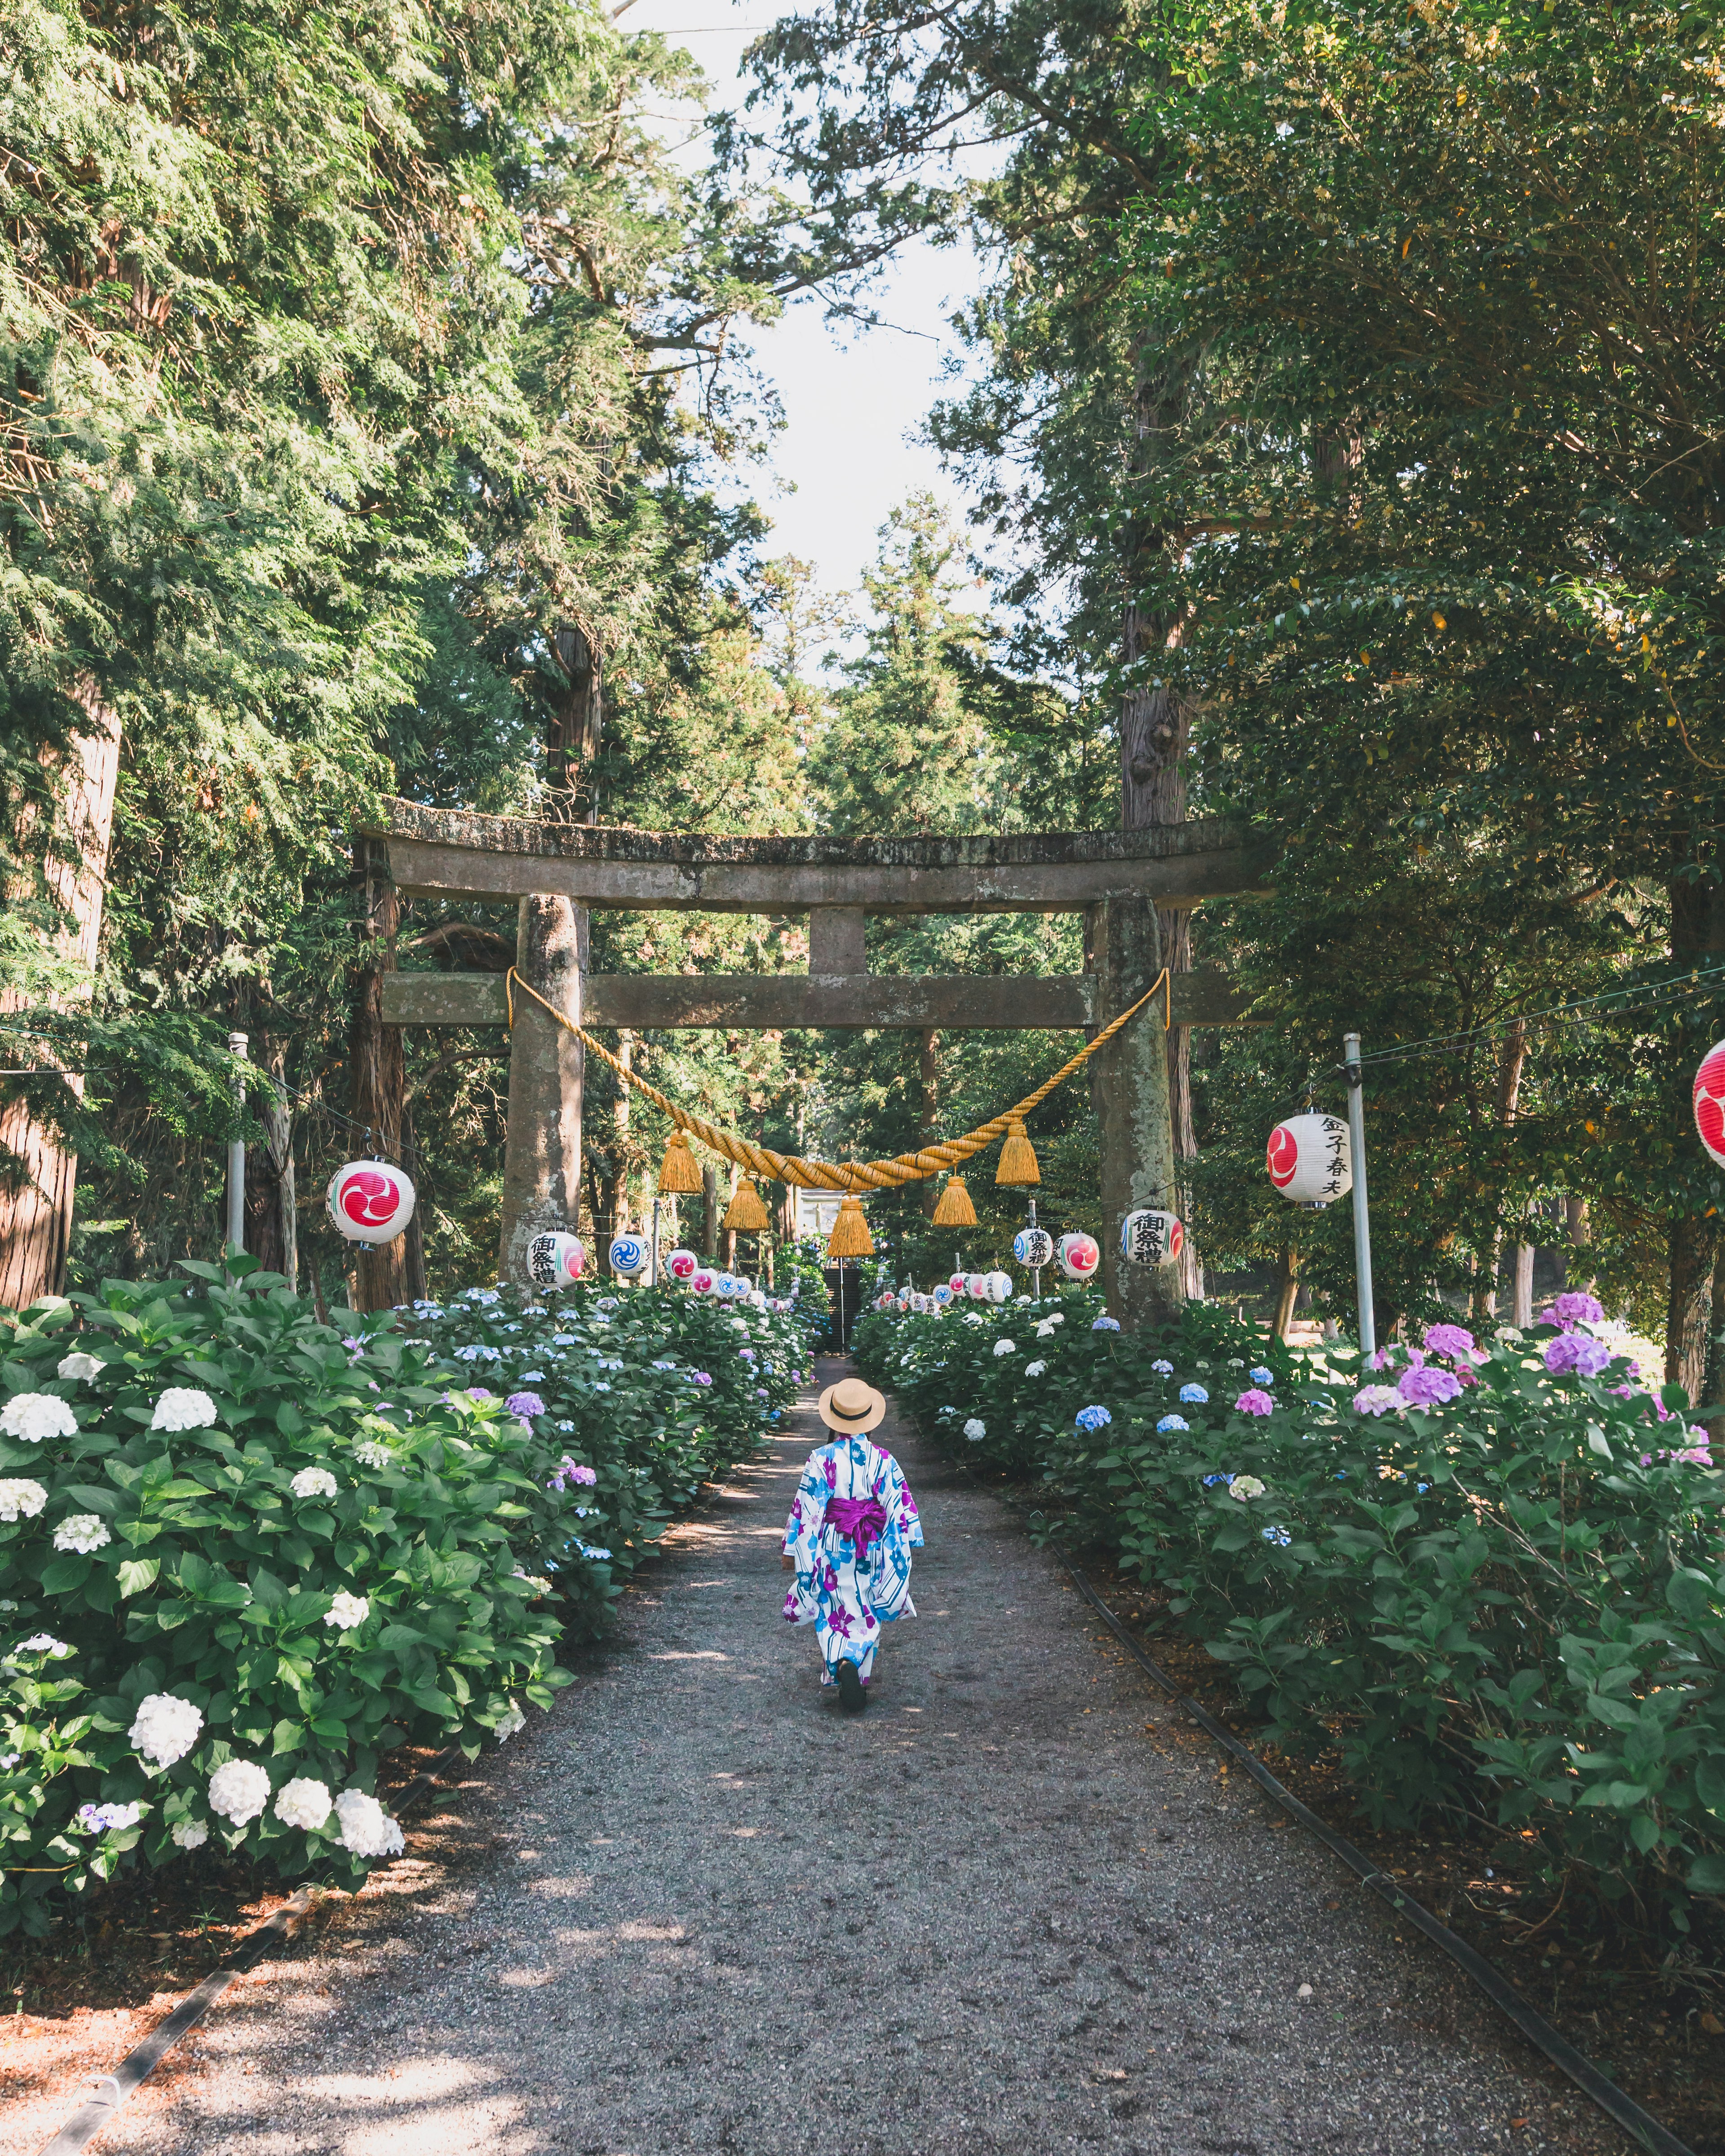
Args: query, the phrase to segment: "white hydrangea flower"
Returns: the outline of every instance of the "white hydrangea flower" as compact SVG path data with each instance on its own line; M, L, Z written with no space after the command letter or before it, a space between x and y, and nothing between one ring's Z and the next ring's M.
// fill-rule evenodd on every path
M334 1496L337 1492L337 1483L333 1475L326 1469L314 1466L303 1469L292 1477L290 1490L295 1496L304 1499L317 1496Z
M208 1787L209 1809L240 1827L263 1814L270 1793L270 1778L264 1768L254 1763L235 1759L224 1763L212 1775Z
M1235 1475L1230 1486L1230 1496L1242 1502L1265 1495L1266 1486L1260 1478L1248 1475Z
M53 1659L64 1659L75 1651L70 1645L46 1633L38 1633L20 1642L18 1651L44 1654Z
M40 1514L46 1506L48 1492L41 1483L28 1479L0 1479L0 1522L13 1522L21 1517L33 1517Z
M1046 1366L1045 1361L1040 1358L1026 1364L1024 1374L1028 1377L1037 1377L1045 1373Z
M172 1387L166 1389L156 1403L151 1425L152 1430L177 1431L211 1427L217 1422L217 1408L211 1396L201 1389Z
M108 1544L112 1539L110 1532L100 1516L94 1514L79 1514L68 1517L57 1526L54 1532L53 1544L56 1550L87 1555Z
M196 1743L205 1718L197 1705L176 1695L166 1692L151 1694L140 1702L127 1740L156 1769L164 1769L187 1754Z
M992 1352L996 1358L1000 1358L1015 1352L1016 1343L1011 1338L1003 1337L994 1342Z
M311 1833L325 1826L333 1807L332 1794L326 1783L311 1777L296 1777L285 1784L277 1795L274 1809L277 1816L288 1825Z
M208 1840L208 1828L203 1822L192 1820L178 1822L172 1830L172 1839L179 1848L188 1851L203 1846Z
M40 1443L44 1439L76 1435L79 1426L70 1405L55 1395L37 1393L24 1393L13 1395L0 1410L0 1432L25 1443Z
M985 1424L978 1419L973 1417L964 1422L963 1434L967 1440L974 1442L982 1440L986 1435Z
M91 1380L100 1375L106 1366L102 1358L81 1351L74 1351L62 1358L57 1367L57 1375L63 1380L81 1382Z
M497 1724L495 1734L500 1744L525 1727L526 1717L511 1697L509 1710Z
M372 1440L364 1440L353 1446L353 1456L361 1466L373 1469L380 1469L389 1466L393 1456L391 1448L385 1443Z
M323 1621L328 1626L339 1630L352 1630L363 1624L369 1615L369 1599L339 1590L333 1596L331 1608Z
M335 1800L342 1844L353 1854L367 1859L401 1855L404 1845L403 1830L398 1822L386 1814L376 1797L354 1788L342 1792Z
M1504 1325L1495 1328L1493 1337L1501 1342L1509 1345L1520 1344L1525 1337L1522 1331L1512 1325Z

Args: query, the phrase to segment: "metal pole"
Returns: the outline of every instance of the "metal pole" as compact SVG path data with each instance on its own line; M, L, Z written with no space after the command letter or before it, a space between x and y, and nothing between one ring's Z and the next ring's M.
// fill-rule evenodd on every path
M231 1138L228 1150L227 1199L227 1250L243 1252L244 1249L245 1176L245 1144L242 1135ZM237 1065L246 1061L249 1036L244 1031L232 1031L228 1037L228 1048ZM244 1117L246 1081L243 1072L237 1066L233 1075L233 1090L236 1121Z
M1348 1106L1359 1337L1362 1354L1368 1357L1377 1352L1373 1295L1360 1041L1358 1034L1344 1034L1344 1059L1348 1089Z
M656 1194L654 1201L650 1279L655 1287L660 1281L660 1229L661 1198Z

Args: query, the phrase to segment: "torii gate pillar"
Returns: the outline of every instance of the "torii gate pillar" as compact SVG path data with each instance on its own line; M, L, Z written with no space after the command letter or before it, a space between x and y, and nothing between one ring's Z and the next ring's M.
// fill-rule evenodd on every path
M527 1279L526 1250L533 1237L545 1231L576 1232L578 1225L584 1045L528 998L520 998L510 1050L508 1107L499 1260L499 1277L512 1282ZM516 962L518 973L559 1011L578 1024L582 1020L582 983L588 963L588 911L565 898L538 893L519 901Z
M1142 1206L1179 1211L1162 997L1158 997L1091 1060L1092 1097L1099 1128L1102 1214L1102 1270L1108 1308L1127 1331L1173 1320L1184 1298L1180 1266L1128 1265L1120 1260L1121 1226L1126 1214ZM1117 1013L1143 996L1161 972L1157 906L1153 898L1127 895L1111 897L1091 909L1090 924L1099 1011Z

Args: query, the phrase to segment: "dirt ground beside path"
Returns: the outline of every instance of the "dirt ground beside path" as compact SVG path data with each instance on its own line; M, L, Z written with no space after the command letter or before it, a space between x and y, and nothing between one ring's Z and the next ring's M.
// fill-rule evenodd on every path
M118 2156L665 2156L696 2150L750 2156L1036 2156L1076 2148L1118 2156L1404 2156L1543 2150L1589 2156L1630 2145L1507 2030L1442 1960L1250 1789L1232 1789L999 1503L890 1418L878 1436L904 1460L929 1541L913 1575L919 1617L887 1631L867 1713L846 1720L819 1686L813 1634L780 1623L779 1533L814 1426L810 1399L771 1448L667 1537L665 1553L626 1599L620 1635L555 1708L469 1778L450 1815L409 1835L409 1856L270 1972L235 1989L190 2050L165 2102L144 2097L97 2146Z

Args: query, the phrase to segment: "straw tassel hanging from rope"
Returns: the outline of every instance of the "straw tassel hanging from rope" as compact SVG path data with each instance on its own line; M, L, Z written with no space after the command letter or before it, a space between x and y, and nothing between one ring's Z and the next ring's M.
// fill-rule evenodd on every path
M760 1233L769 1226L768 1212L752 1179L743 1177L732 1198L722 1223L725 1230Z
M852 1194L843 1199L828 1242L828 1256L836 1259L873 1255L874 1246L860 1199Z
M657 1188L661 1195L698 1194L704 1189L701 1173L690 1147L687 1136L681 1129L674 1130L663 1159Z
M1014 1116L1008 1118L1008 1127L995 1178L997 1185L1016 1186L1034 1186L1040 1183L1040 1168L1023 1118Z
M932 1216L932 1224L938 1226L972 1226L977 1224L977 1216L963 1176L955 1173L949 1177Z

